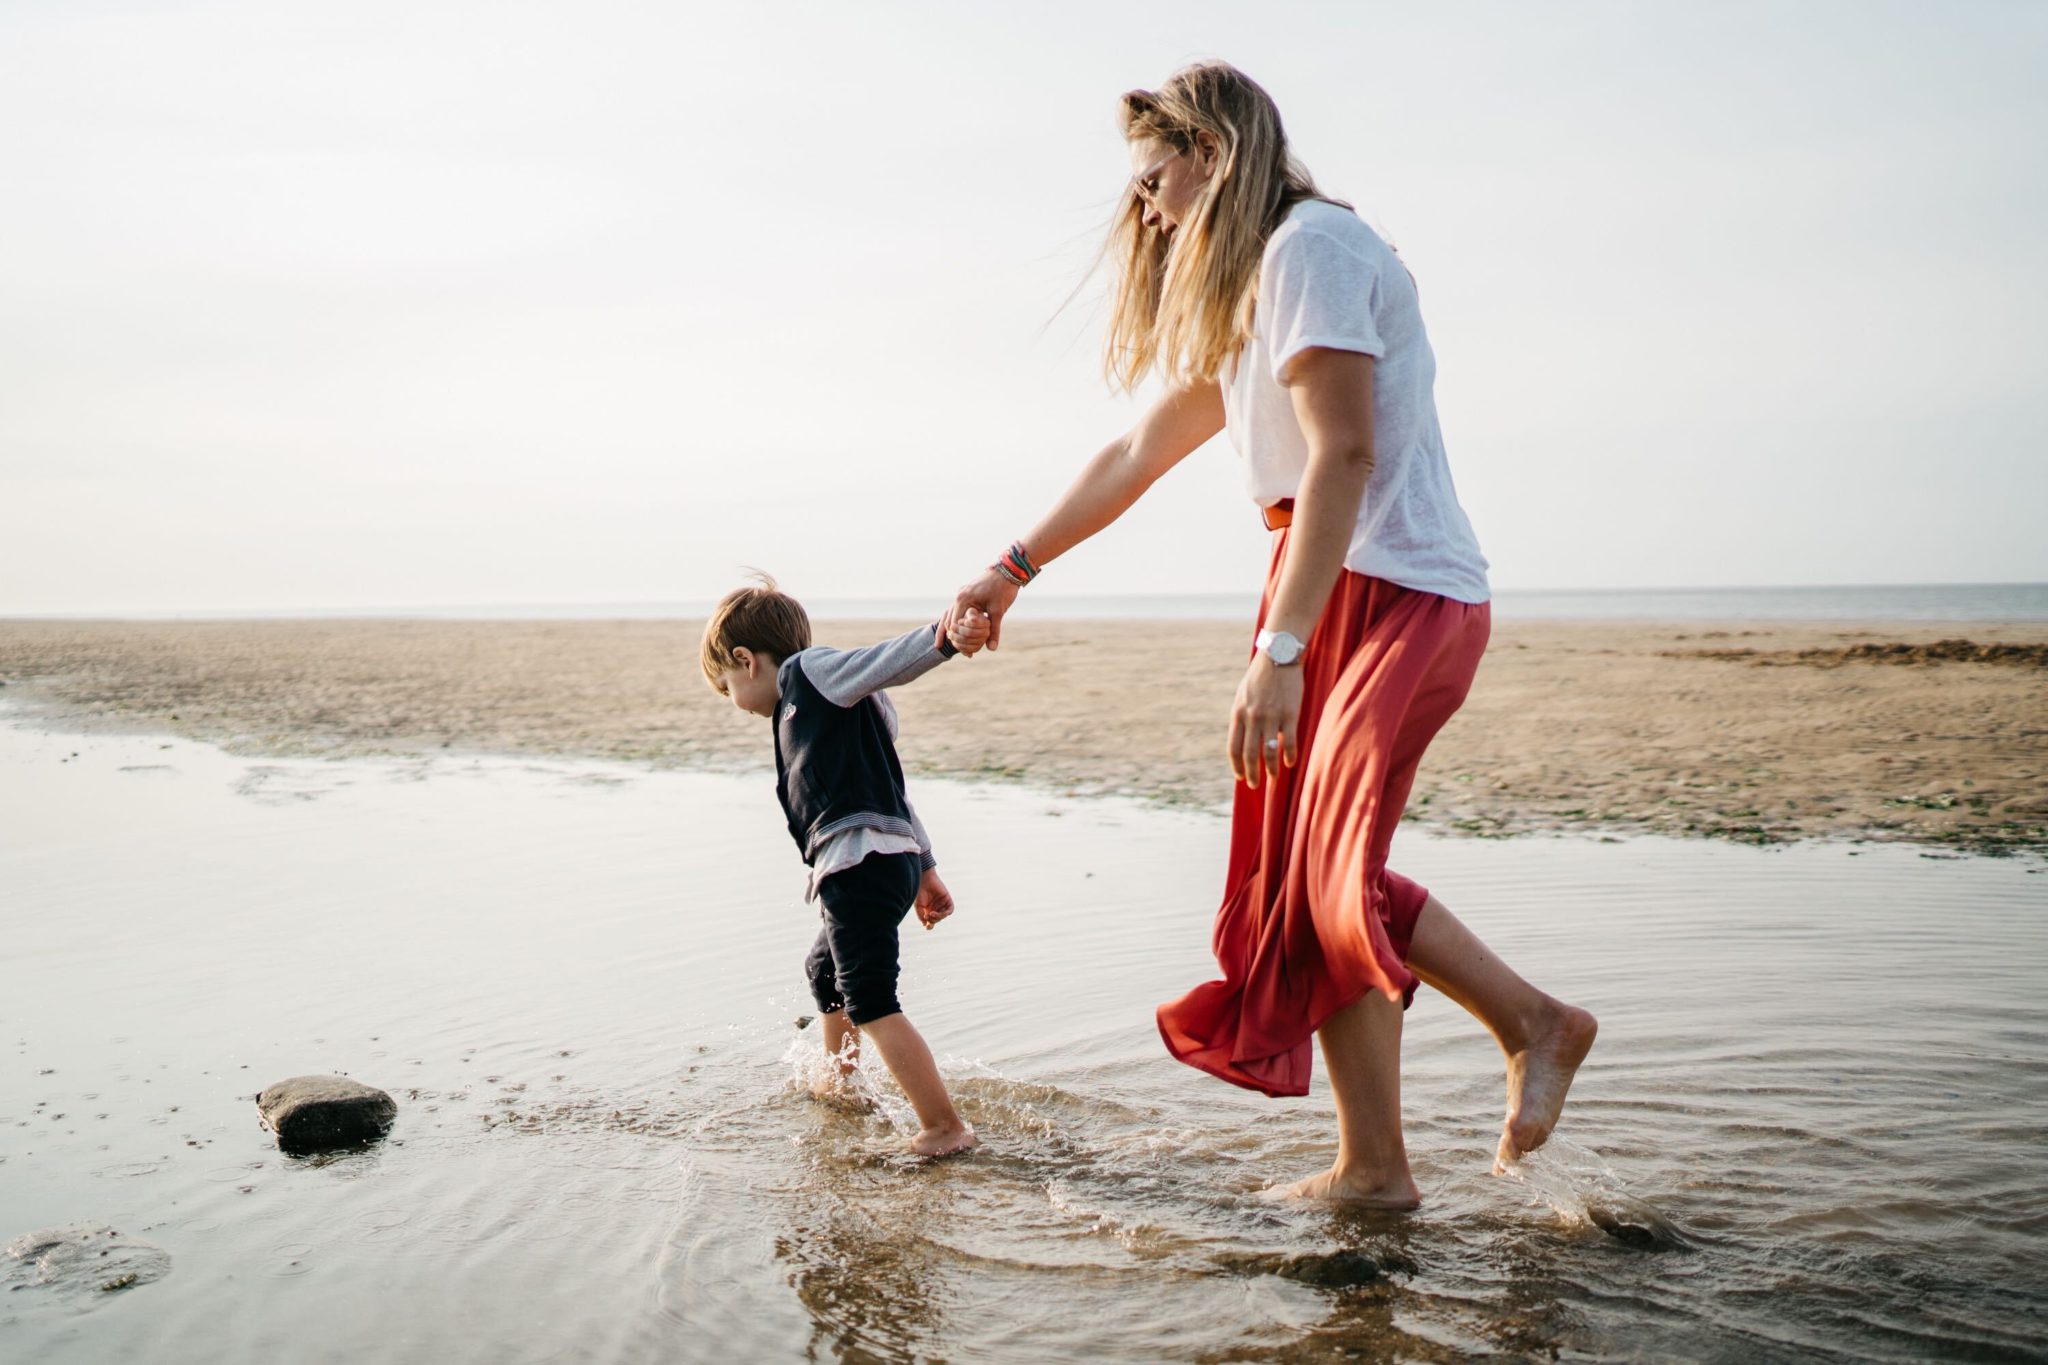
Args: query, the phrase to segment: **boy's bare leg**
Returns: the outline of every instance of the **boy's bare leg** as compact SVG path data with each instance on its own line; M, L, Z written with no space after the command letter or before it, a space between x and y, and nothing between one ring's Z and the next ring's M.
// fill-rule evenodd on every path
M1397 1210L1415 1209L1421 1201L1408 1166L1400 1119L1400 1041L1402 1021L1401 1005L1374 991L1332 1016L1318 1032L1338 1118L1338 1153L1330 1170L1269 1192L1275 1197L1337 1200L1357 1206Z
M1411 942L1407 965L1428 984L1453 999L1488 1027L1507 1056L1507 1114L1497 1152L1496 1169L1545 1144L1558 1120L1575 1073L1594 1042L1598 1024L1592 1013L1556 1000L1520 977L1432 895L1421 912Z
M823 1044L827 1055L837 1063L838 1073L843 1078L851 1075L858 1068L860 1032L850 1023L843 1009L825 1014L821 1019Z
M810 1090L814 1099L866 1108L861 1092L850 1082L859 1065L861 1034L847 1018L843 1010L825 1013L820 1019L822 1043L833 1069L813 1080Z
M927 1156L941 1156L963 1151L978 1145L974 1132L956 1113L929 1048L905 1016L899 1012L871 1021L861 1028L874 1044L915 1111L921 1128L910 1144L911 1151Z

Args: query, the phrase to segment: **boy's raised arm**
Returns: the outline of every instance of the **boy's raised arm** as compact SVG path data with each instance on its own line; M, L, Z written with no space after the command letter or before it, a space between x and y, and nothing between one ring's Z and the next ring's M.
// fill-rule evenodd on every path
M797 658L808 680L829 700L841 707L851 706L873 692L912 681L957 652L935 623L921 626L891 640L850 650L816 647L803 651Z

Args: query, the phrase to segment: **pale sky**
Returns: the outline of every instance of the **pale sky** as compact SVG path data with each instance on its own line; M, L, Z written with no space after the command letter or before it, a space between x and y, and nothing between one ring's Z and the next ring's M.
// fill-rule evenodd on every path
M1082 462L1138 413L1098 378L1099 285L1066 310L1129 169L1112 120L1115 96L1201 56L1232 60L1268 87L1316 178L1391 236L1419 279L1453 472L1500 589L2048 580L2048 6L2032 3L970 4L14 3L0 3L0 613L660 601L714 597L758 564L804 596L946 596L1046 509ZM1230 447L1219 437L1110 532L1047 571L1060 593L1252 592L1265 550Z

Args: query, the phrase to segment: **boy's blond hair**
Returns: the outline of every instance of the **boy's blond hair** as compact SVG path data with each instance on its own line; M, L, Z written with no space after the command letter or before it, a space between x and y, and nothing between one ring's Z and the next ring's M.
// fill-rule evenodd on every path
M721 695L727 695L722 672L741 665L734 652L738 647L773 657L778 663L811 646L812 626L802 605L778 589L772 576L757 572L755 585L734 590L719 602L706 625L701 644L701 664L708 682Z

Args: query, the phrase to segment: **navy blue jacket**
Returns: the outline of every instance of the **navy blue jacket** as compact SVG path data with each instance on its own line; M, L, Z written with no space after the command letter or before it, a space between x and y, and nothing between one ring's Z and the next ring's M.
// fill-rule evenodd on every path
M810 647L781 662L778 671L779 698L773 718L779 796L791 834L808 865L825 841L846 829L864 827L916 838L927 869L935 864L930 842L907 799L901 764L895 748L896 714L882 688L912 681L957 652L929 624L886 642L853 650Z

